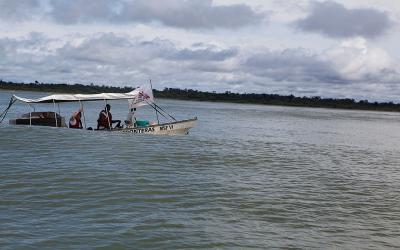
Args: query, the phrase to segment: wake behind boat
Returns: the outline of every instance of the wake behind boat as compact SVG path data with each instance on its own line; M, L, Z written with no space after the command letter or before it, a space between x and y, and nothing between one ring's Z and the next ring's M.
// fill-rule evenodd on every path
M10 119L9 123L15 125L43 126L60 127L67 127L65 123L65 118L60 115L60 104L67 102L77 102L80 106L79 114L82 113L84 126L78 128L86 128L86 121L83 106L85 102L92 101L104 101L106 108L99 114L105 114L101 126L99 126L99 119L96 131L102 131L121 132L139 134L168 135L185 135L195 124L197 117L184 120L178 120L168 113L165 110L155 103L150 82L150 87L144 86L139 87L132 91L127 93L111 93L89 94L61 94L51 95L36 99L29 99L13 95L10 100L8 107L0 114L0 123L3 121L8 111L17 100L26 103L33 111L27 113L16 119ZM129 111L131 112L130 120L126 120L124 124L120 125L120 121L118 119L118 125L114 127L112 125L113 121L108 110L110 106L106 102L110 100L128 100ZM149 123L149 121L144 121L136 120L132 115L135 109L147 105L154 109L157 119L157 123ZM46 103L53 104L54 111L37 112L33 104ZM159 116L163 117L167 121L160 123ZM56 111L56 106L58 106L58 114ZM69 127L72 128L71 121ZM92 130L91 127L86 129Z

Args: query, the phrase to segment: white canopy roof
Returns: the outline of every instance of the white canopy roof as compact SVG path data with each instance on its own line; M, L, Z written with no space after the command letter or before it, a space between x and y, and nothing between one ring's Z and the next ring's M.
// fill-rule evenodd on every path
M111 93L89 94L59 94L51 95L36 99L32 99L24 98L13 95L14 98L23 102L28 103L53 103L68 102L89 101L110 100L133 99L139 95L139 90L137 89L127 93Z

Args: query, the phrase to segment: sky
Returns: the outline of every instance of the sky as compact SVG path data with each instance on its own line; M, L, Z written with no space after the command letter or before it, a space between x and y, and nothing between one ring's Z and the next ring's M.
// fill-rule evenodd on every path
M0 77L2 81L93 84L135 87L152 80L155 89L162 89L166 87L195 89L205 91L252 93L272 93L286 95L365 99L373 101L389 101L400 102L400 1L394 0L187 0L0 0Z

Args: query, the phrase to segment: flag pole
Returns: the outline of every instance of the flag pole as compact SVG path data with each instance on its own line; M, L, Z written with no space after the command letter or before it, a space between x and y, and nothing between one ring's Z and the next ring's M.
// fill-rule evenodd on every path
M155 98L154 97L152 84L151 77L149 80L152 93L153 97L153 101L155 105ZM157 119L157 124L160 124L158 115L157 106L155 106L155 111Z

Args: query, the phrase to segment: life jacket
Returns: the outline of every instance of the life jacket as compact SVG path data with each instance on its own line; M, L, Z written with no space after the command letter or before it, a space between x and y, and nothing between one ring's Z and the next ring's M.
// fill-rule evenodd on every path
M110 127L110 123L112 122L112 117L111 113L104 110L102 110L99 115L98 124L98 125L107 129L111 128ZM108 117L107 115L108 112Z

